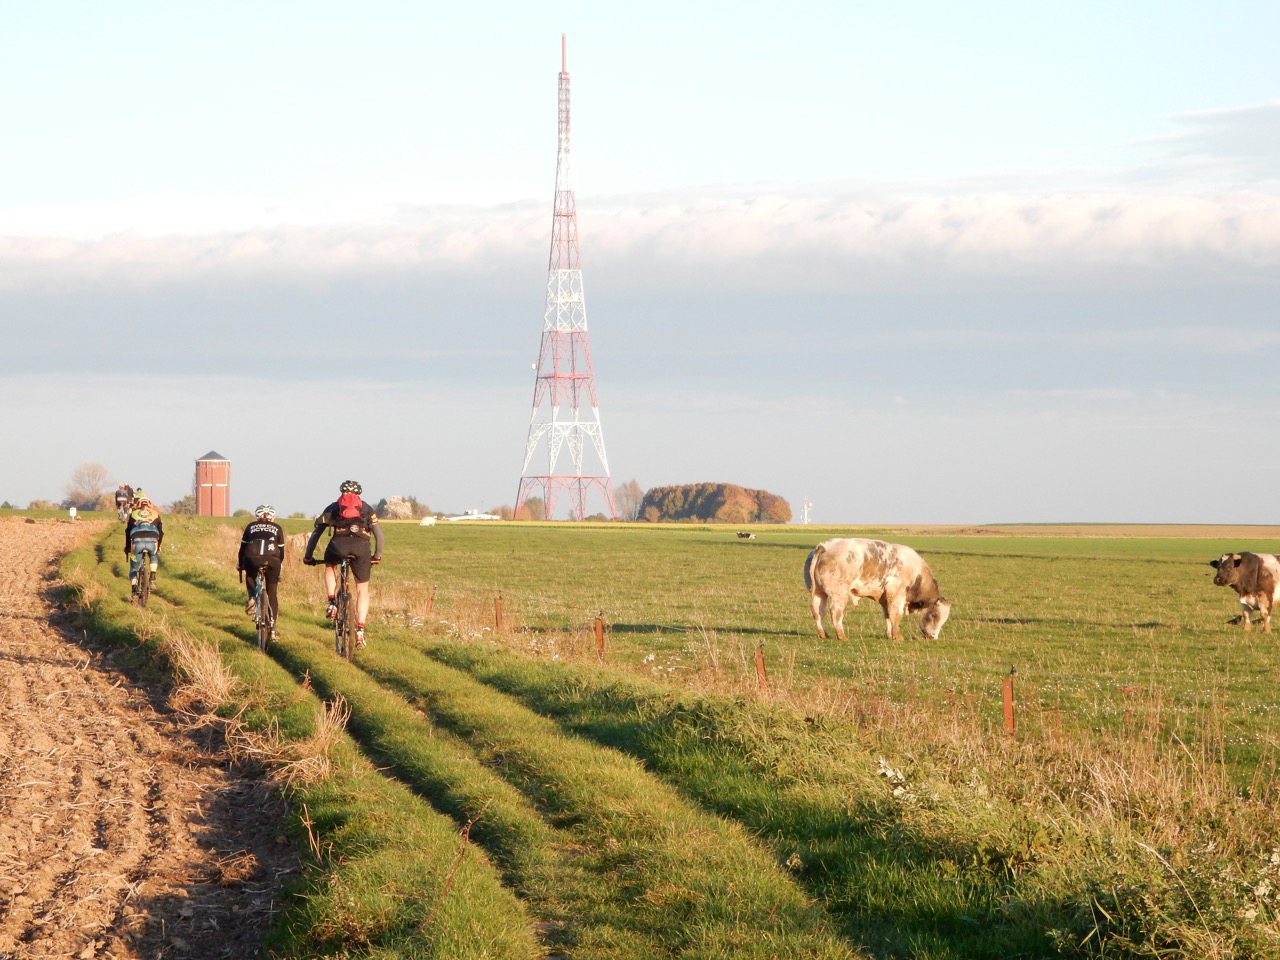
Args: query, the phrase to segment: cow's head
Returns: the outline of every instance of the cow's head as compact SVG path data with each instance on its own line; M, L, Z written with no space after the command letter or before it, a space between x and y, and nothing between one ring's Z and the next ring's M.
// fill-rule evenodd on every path
M942 628L949 616L952 604L946 598L939 597L927 605L921 613L919 622L922 630L929 639L936 640Z
M1243 558L1240 554L1224 554L1218 559L1210 562L1210 566L1214 567L1217 571L1214 578L1215 585L1224 586L1232 584L1236 580L1237 570L1241 565Z

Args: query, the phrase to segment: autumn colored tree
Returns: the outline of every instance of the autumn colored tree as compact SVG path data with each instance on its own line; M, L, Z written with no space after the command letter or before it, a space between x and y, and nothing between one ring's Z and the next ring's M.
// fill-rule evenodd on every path
M675 486L655 487L646 492L638 510L638 517L646 522L671 521L708 522L740 525L753 522L785 523L791 519L791 509L786 500L767 491L743 488L734 484L701 483Z
M515 519L526 520L540 521L545 519L545 502L543 498L537 497L529 497L525 501Z

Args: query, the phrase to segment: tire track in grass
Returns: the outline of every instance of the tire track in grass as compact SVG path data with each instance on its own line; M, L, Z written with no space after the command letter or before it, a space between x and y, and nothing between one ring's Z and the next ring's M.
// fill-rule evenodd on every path
M602 914L614 914L637 934L645 932L661 956L747 958L849 958L855 953L835 934L826 917L739 826L700 810L624 755L563 732L555 724L464 673L427 658L403 645L387 643L362 655L361 665L375 682L415 701L432 719L469 744L479 759L520 791L539 812L587 852L579 864L612 890L607 902L594 901ZM589 926L579 937L592 937ZM598 953L617 959L618 952Z
M739 823L762 843L772 843L778 857L800 856L800 878L852 941L895 956L966 957L1041 956L1052 952L1040 914L1051 915L1055 902L1032 878L1021 884L1008 876L998 862L961 874L948 863L971 863L982 854L982 834L929 833L901 819L899 808L819 773L821 767L804 767L804 752L822 748L810 731L789 733L785 726L751 724L741 706L729 701L680 700L669 691L592 670L577 673L544 663L525 661L458 643L416 639L414 645L426 655L501 691L572 734L616 748L664 778L692 802ZM869 763L860 776L851 763L844 772L875 783L879 775Z

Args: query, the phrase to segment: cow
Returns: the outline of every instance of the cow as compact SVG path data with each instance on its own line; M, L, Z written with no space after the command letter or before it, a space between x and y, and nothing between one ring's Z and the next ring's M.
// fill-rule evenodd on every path
M1242 610L1241 619L1246 630L1251 627L1251 611L1256 610L1260 612L1264 633L1269 633L1271 609L1280 599L1280 558L1272 554L1243 553L1223 554L1219 559L1208 562L1217 572L1214 577L1215 585L1231 587L1237 593Z
M901 640L900 622L905 612L917 615L922 630L928 638L936 640L950 613L951 603L940 595L937 583L927 563L910 547L876 540L835 538L820 543L809 554L804 566L804 582L811 595L811 607L819 638L826 639L822 618L828 609L838 640L846 641L842 617L848 601L856 606L862 596L877 600L884 611L887 635L890 639Z

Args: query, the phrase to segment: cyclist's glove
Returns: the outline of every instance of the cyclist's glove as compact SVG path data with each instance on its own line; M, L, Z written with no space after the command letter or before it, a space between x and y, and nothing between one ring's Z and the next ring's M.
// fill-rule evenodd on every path
M308 556L303 558L303 563L308 566L313 566L318 565L319 561L310 556Z

